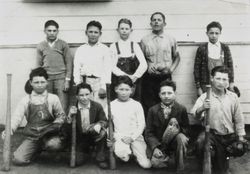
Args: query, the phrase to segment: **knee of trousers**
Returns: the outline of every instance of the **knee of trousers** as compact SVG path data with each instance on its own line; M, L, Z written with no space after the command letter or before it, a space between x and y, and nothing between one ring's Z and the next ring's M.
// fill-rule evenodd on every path
M181 136L177 135L176 138L177 146L182 147L186 147L186 146L183 142L183 140Z
M148 159L139 159L141 160L137 160L140 166L145 169L151 168L152 165L150 160Z
M129 158L130 153L128 151L120 149L115 148L115 151L114 151L117 157L121 159L121 160L126 162L130 159Z
M25 156L20 154L14 153L12 161L14 165L23 166L23 165L27 165L31 163L30 159L27 159L24 157Z

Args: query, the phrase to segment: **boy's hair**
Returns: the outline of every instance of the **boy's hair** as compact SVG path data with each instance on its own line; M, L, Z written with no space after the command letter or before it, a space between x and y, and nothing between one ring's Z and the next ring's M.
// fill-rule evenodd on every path
M161 82L159 88L159 93L161 89L161 88L165 86L168 86L173 88L173 91L176 91L176 83L173 81L169 80L165 80Z
M165 15L161 12L154 12L151 16L150 18L151 22L155 14L156 16L157 14L162 16L164 23L166 18Z
M94 21L91 21L87 24L86 29L87 31L89 27L93 26L97 27L100 31L102 30L102 26L100 22L98 21L92 20Z
M119 20L118 25L118 29L120 27L121 23L124 23L129 25L131 29L132 27L132 23L129 19L125 18L123 18Z
M47 28L49 26L55 26L58 30L59 26L59 25L56 21L52 20L49 20L45 22L44 27L45 28Z
M220 31L222 31L222 27L220 23L216 21L214 21L210 23L207 25L207 32L212 28L219 28Z
M76 95L78 95L81 88L82 89L88 89L90 92L91 94L92 90L92 89L90 85L86 83L81 83L77 85L76 88Z
M224 73L228 74L229 76L230 71L227 67L223 66L218 66L214 67L211 71L211 76L214 77L217 72Z
M45 69L41 67L39 67L37 68L32 70L30 74L29 75L29 80L32 81L33 79L33 77L39 76L43 77L47 80L48 79L48 75Z
M117 87L121 84L126 84L130 86L132 89L133 85L133 82L132 81L128 76L124 75L125 76L119 76L115 85L115 87Z

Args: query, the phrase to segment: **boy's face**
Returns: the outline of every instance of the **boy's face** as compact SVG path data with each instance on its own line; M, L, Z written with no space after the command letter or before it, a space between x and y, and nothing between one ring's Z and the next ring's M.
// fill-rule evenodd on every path
M129 24L123 23L122 22L119 26L119 28L117 30L119 34L121 39L123 40L127 40L129 38L130 34L132 31L132 30Z
M219 28L213 27L215 28L210 28L208 32L207 30L207 35L210 42L214 44L217 42L221 34L221 32Z
M101 35L101 32L98 27L94 26L91 26L87 29L86 34L87 38L88 36L88 43L91 45L93 45L97 43Z
M150 23L151 26L153 31L163 31L165 26L166 26L166 25L165 21L164 21L162 16L159 14L155 14L152 18L151 22Z
M54 27L56 26L51 25L49 26L46 28L45 28L44 32L46 35L47 40L51 41L52 42L57 39L58 32L59 32L58 28Z
M132 93L132 88L128 85L123 83L119 85L115 88L115 92L117 93L117 98L122 101L127 101L130 97L130 96Z
M81 88L79 91L79 92L77 96L78 101L82 104L84 105L88 105L90 101L91 95L91 91L90 93L89 89L85 88Z
M216 72L214 76L211 79L212 84L214 88L220 91L223 91L228 87L229 83L229 78L227 73Z
M47 80L42 76L35 76L35 78L34 76L30 82L31 86L32 86L33 90L34 91L38 94L42 94L46 89L47 85Z
M160 88L160 91L159 96L161 100L165 105L169 105L173 103L175 100L176 96L174 91L172 87L170 86L164 86Z

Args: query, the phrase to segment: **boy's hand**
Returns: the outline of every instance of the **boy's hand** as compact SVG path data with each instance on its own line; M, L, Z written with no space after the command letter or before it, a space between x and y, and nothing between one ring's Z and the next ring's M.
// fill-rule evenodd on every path
M160 73L155 66L151 65L148 67L148 73L151 74L160 74Z
M106 98L107 97L106 90L102 88L100 88L98 92L98 96L102 99Z
M71 116L75 114L77 114L77 107L75 106L71 106L69 112L69 116Z
M93 128L95 131L95 132L99 134L101 129L101 125L99 124L95 124Z
M157 158L160 158L164 156L163 152L158 148L155 148L153 152L153 156Z
M202 89L200 88L197 89L198 96L201 96L203 93Z
M210 100L209 99L205 99L204 103L203 101L202 111L204 111L210 108Z
M131 144L133 141L133 139L129 137L123 137L121 140L126 144Z
M112 147L114 150L114 139L112 142L111 140L107 138L107 147L110 147L108 148Z
M2 131L1 136L2 139L4 140L6 136L6 135L5 131ZM11 135L13 135L13 132L11 130Z
M68 92L70 85L70 80L65 80L64 87L64 92Z

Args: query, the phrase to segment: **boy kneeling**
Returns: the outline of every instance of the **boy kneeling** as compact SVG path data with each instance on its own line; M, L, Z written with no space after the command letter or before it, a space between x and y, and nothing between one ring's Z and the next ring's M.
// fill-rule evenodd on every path
M117 94L117 99L111 102L111 112L113 117L114 129L114 137L115 141L114 146L114 151L117 157L124 161L128 161L131 154L133 154L136 158L137 161L142 168L150 168L151 164L150 160L146 157L146 144L142 135L145 127L145 121L143 109L140 103L129 97L132 93L133 81L127 76L120 76L115 87L115 91Z
M77 146L76 163L79 165L87 160L87 153L91 151L90 147L96 147L96 161L99 167L104 169L108 168L108 163L107 165L105 156L106 140L107 136L106 131L107 125L107 121L104 110L100 104L90 99L91 97L92 90L90 85L85 83L81 83L77 85L76 94L77 102L76 106L71 106L68 117L68 121L72 121L71 120L72 115L76 114L76 132ZM67 127L69 138L71 134L71 127Z
M32 159L42 151L44 147L48 150L59 150L61 147L61 140L58 135L59 134L61 125L64 123L65 118L65 114L63 110L60 102L58 96L48 93L46 89L48 76L46 72L43 68L37 68L32 70L29 76L30 83L33 89L30 95L25 96L18 104L16 109L11 120L12 135L21 123L25 115L27 123L23 131L25 138L21 145L17 149L14 153L13 163L17 165L26 165L30 163ZM2 138L5 139L5 130L2 133Z

